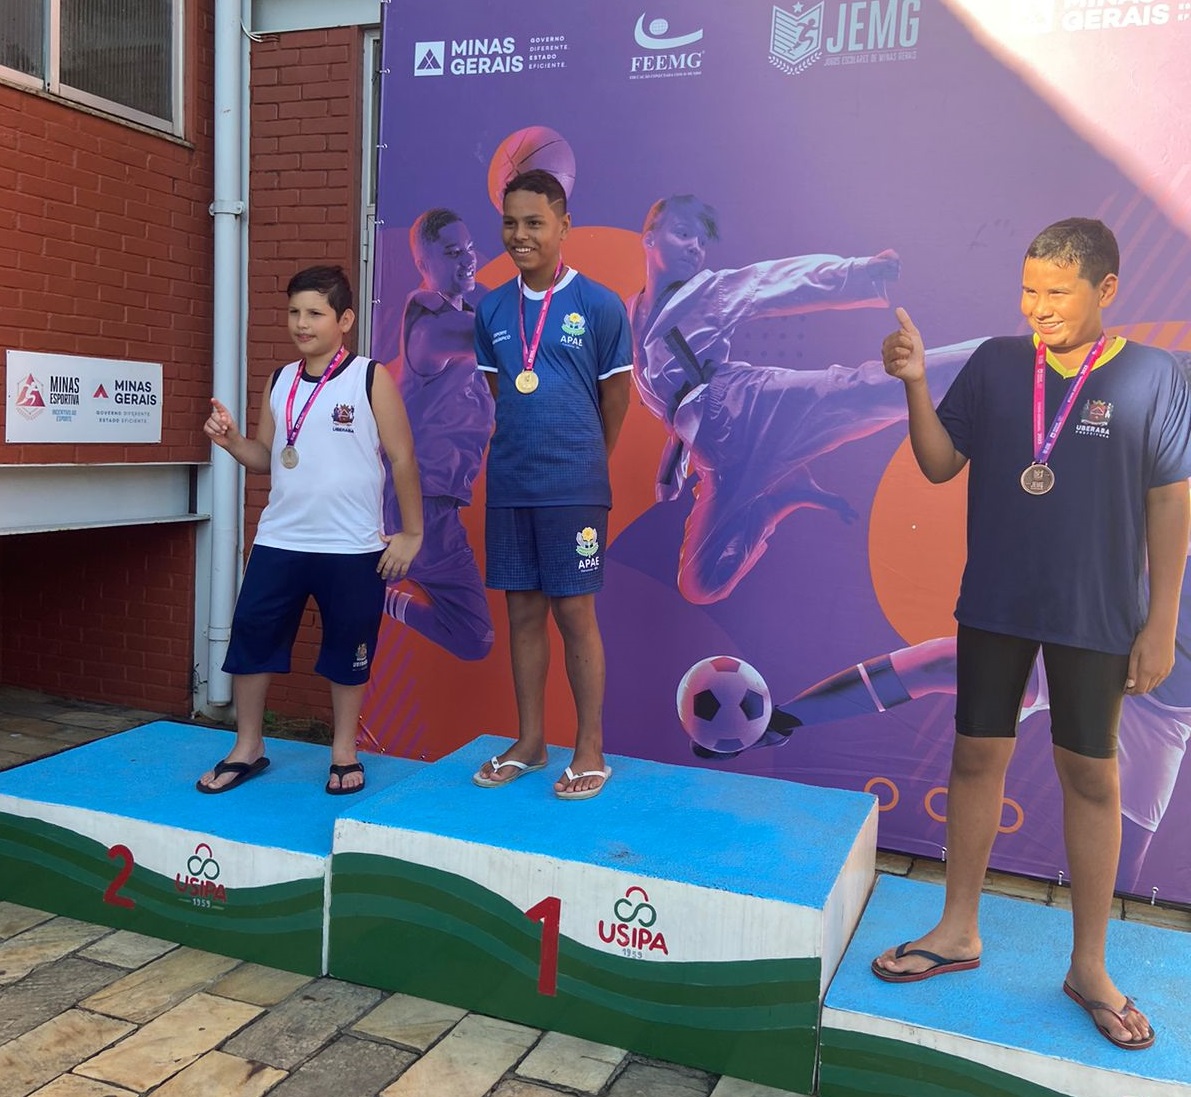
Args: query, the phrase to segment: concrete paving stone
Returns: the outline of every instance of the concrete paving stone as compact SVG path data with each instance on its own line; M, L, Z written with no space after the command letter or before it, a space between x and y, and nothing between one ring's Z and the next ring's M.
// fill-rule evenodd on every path
M571 1089L593 1094L599 1093L628 1054L624 1050L558 1033L547 1033L516 1070L518 1076L565 1086Z
M176 943L124 930L117 930L79 952L82 957L121 968L130 969L141 967L178 947Z
M50 735L54 732L63 730L61 725L38 716L30 715L9 715L0 720L0 741L5 736L11 734L19 734L31 736Z
M452 1006L437 1004L421 998L395 993L385 1000L356 1024L352 1030L423 1051L430 1047L449 1029L467 1015L467 1011Z
M312 981L312 976L283 971L251 963L244 963L209 987L210 993L262 1006L273 1006Z
M381 1092L380 1097L471 1097L484 1097L540 1037L538 1030L475 1014L469 1014L423 1057L416 1062L392 1085Z
M23 979L0 990L0 1043L15 1038L77 1004L80 999L111 983L120 973L107 966L88 962L74 955L37 968Z
M1071 890L1069 886L1059 886L1055 884L1051 889L1051 897L1049 905L1057 909L1071 911ZM1114 896L1110 910L1110 918L1119 919L1124 918L1124 901L1119 897Z
M739 1079L725 1077L721 1078L716 1087L712 1092L711 1097L807 1097L794 1091L780 1090Z
M26 760L40 757L49 753L55 753L68 748L68 744L42 736L31 735L14 732L4 733L0 732L0 750Z
M115 1042L134 1029L133 1025L76 1009L67 1011L0 1047L0 1097L24 1097Z
M0 770L6 770L33 760L26 755L0 749Z
M259 1016L261 1008L199 992L155 1019L116 1045L75 1066L75 1073L142 1092L164 1082L222 1043L230 1036Z
M77 708L71 708L48 714L47 718L59 723L92 729L97 732L112 733L123 731L143 723L124 711L99 711Z
M303 1065L271 1093L269 1097L325 1097L332 1094L336 1097L372 1097L402 1074L417 1057L414 1052L402 1050L389 1045L342 1035ZM439 1091L445 1096L450 1090Z
M1158 926L1186 931L1191 931L1191 910L1178 909L1173 907L1163 907L1156 904L1152 905L1147 902L1128 899L1123 901L1123 916L1126 920L1135 921Z
M81 1003L86 1009L142 1024L163 1013L197 991L205 989L216 979L237 965L237 960L186 947L180 947L141 968L131 972L102 991L87 998Z
M59 1077L40 1089L36 1090L30 1097L139 1097L137 1093L102 1082L67 1073Z
M325 978L315 981L269 1012L228 1043L222 1050L234 1055L268 1064L286 1070L292 1070L319 1050L342 1029L350 1026L380 999L381 991Z
M53 918L53 914L5 901L0 903L0 940L6 939Z
M945 883L946 871L946 865L944 861L915 857L908 874L909 878L939 884Z
M154 1091L154 1097L260 1097L285 1078L286 1073L266 1065L249 1061L216 1050L209 1052ZM327 1094L336 1093L332 1088Z
M55 917L9 938L0 944L0 986L17 981L42 964L53 962L88 944L107 933L109 929L62 917Z
M878 872L891 875L906 876L910 871L913 861L912 857L902 854L888 851L878 850L876 854L875 867Z
M1051 902L1053 881L993 871L986 874L984 885L984 892L1045 904Z
M715 1076L688 1068L647 1061L637 1061L629 1064L608 1090L608 1097L710 1097L715 1080Z
M557 1097L562 1091L553 1088L549 1088L519 1079L510 1079L503 1082L492 1092L491 1097Z

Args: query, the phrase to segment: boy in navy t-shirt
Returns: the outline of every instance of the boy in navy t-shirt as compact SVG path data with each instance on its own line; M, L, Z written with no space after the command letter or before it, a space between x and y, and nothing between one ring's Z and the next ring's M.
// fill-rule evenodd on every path
M549 656L548 619L552 614L563 639L567 671L578 719L573 760L553 787L561 799L587 799L599 793L611 774L602 754L602 710L605 676L604 652L595 612L595 593L600 589L611 499L608 460L627 410L632 363L628 319L622 302L611 290L564 266L560 250L570 225L563 186L544 170L517 175L504 189L502 240L521 275L485 296L477 308L475 344L478 367L487 378L496 402L496 423L487 464L486 585L506 592L513 676L519 717L518 741L505 753L484 764L472 780L491 789L546 765L545 688Z
M897 310L901 327L882 344L886 370L905 383L911 444L922 471L933 483L948 481L968 465L968 557L957 607L956 731L948 793L946 900L942 918L931 931L875 958L872 972L888 982L908 982L979 966L978 900L998 824L1022 697L1040 647L1046 667L1055 762L1063 794L1065 842L1071 881L1074 944L1063 988L1117 1047L1142 1050L1155 1040L1152 1025L1106 973L1105 943L1121 840L1117 738L1122 699L1151 692L1171 673L1191 514L1191 400L1183 373L1170 354L1104 333L1101 313L1118 293L1119 250L1113 234L1099 221L1075 217L1044 229L1026 250L1020 307L1034 335L988 340L974 353L935 412L925 380L922 337L904 310ZM1148 557L1149 595L1140 597Z

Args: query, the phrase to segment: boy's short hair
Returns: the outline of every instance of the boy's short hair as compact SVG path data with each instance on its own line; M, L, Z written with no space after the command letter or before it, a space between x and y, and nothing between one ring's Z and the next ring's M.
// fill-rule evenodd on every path
M410 249L416 253L423 247L437 241L443 229L451 224L462 221L461 215L450 209L439 207L426 210L416 218L410 230Z
M324 295L339 319L345 312L353 307L353 293L350 282L341 266L315 266L300 271L291 278L286 289L287 297L292 297L299 292L316 291Z
M561 205L561 216L567 213L567 197L566 192L556 177L543 169L533 169L518 174L506 184L502 193L502 199L515 191L527 191L544 195L551 206Z
M1043 260L1063 267L1078 266L1079 276L1097 287L1108 274L1119 274L1120 259L1118 242L1112 232L1101 220L1077 217L1059 221L1042 230L1035 238L1027 250L1025 258Z
M698 221L701 225L708 241L719 241L718 222L718 214L712 206L692 194L675 194L657 201L652 205L646 215L642 233L652 231L665 215L688 216Z

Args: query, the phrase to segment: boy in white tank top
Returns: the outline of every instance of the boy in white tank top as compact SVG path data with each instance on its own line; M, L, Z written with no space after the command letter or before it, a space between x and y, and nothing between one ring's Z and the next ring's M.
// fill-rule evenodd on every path
M263 725L266 695L271 675L290 670L290 652L309 596L318 603L323 629L316 671L330 680L334 725L328 794L353 794L365 787L355 743L360 710L376 647L386 582L403 578L422 543L422 501L411 433L403 402L390 375L375 363L350 353L342 342L354 323L351 287L341 267L315 267L299 272L288 284L290 334L302 358L274 372L265 388L256 437L246 438L216 398L204 432L248 470L271 475L270 499L262 514L237 603L224 670L232 675L238 734L232 752L196 782L200 793L224 793L263 771L270 764L264 754ZM386 536L382 516L383 451L390 462L403 532Z

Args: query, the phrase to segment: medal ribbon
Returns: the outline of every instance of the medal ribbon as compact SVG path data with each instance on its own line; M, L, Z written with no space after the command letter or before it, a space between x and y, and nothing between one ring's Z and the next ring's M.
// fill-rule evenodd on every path
M545 321L556 284L563 269L561 255L552 281L545 295L535 328L532 344L527 344L524 317L524 285L519 277L519 328L523 354L523 369L532 373L544 326Z
M1101 334L1089 351L1077 374L1073 377L1048 432L1044 433L1045 385L1048 347L1040 340L1036 350L1034 378L1033 428L1035 463L1046 465L1062 428L1079 393L1096 362L1104 351L1107 339L1106 333Z
M304 365L297 370L287 400L285 409L286 421L286 447L293 447L309 410L322 388L345 358L348 352L346 346L341 346L328 364L300 412L296 424L293 420L293 408L298 387L304 371Z

